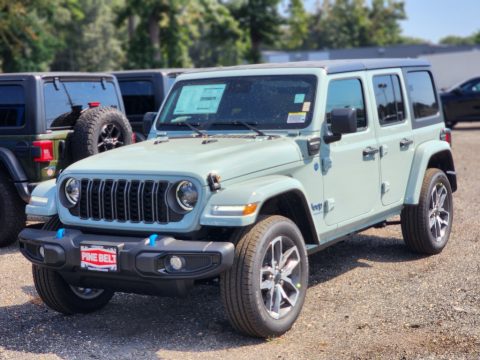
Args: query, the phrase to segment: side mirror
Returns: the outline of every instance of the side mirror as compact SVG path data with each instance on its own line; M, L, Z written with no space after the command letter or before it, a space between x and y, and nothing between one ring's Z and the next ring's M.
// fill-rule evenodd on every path
M354 108L338 108L332 110L330 114L330 130L331 134L324 136L325 143L331 143L335 141L339 141L343 134L355 133L357 130L357 110Z
M153 123L157 115L157 112L148 112L144 114L143 121L143 132L146 136L149 133Z

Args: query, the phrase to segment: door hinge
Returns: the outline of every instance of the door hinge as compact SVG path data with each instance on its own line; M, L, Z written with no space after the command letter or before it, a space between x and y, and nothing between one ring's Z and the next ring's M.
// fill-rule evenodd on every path
M321 161L322 172L324 173L328 172L328 171L331 167L332 166L332 162L330 158L322 158Z
M389 182L385 181L386 182L382 182L381 189L381 193L383 194L387 193L390 189L390 185Z
M386 145L382 145L380 148L380 156L383 157L387 155L388 153L388 146Z
M331 198L324 201L324 213L325 213L329 212L333 210L335 206L335 200L332 198Z

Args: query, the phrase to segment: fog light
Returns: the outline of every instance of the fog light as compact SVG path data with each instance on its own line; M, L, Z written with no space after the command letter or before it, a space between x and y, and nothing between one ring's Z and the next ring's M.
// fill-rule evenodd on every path
M39 251L40 256L43 258L45 257L45 250L43 246L40 246Z
M181 257L173 255L174 256L171 256L169 260L169 264L172 270L178 271L182 269L184 267L185 261L183 257Z

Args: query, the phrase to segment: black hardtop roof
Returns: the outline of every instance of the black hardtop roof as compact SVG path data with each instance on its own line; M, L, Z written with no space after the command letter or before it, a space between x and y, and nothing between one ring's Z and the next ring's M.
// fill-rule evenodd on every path
M164 68L160 69L136 69L116 71L113 71L110 73L118 77L134 77L140 75L153 75L160 74L164 75L175 74L180 74L186 72L200 70L193 68Z
M393 59L359 59L337 60L311 61L290 62L282 63L267 63L248 65L243 65L227 67L221 67L206 69L199 69L199 72L234 70L263 69L294 68L324 68L328 74L378 69L413 67L428 67L431 65L428 61L421 59L413 59L401 58Z
M15 80L31 78L61 78L70 78L72 79L77 78L81 78L98 79L105 78L112 79L114 75L107 73L103 73L73 72L27 72L23 73L0 73L0 81L9 80Z

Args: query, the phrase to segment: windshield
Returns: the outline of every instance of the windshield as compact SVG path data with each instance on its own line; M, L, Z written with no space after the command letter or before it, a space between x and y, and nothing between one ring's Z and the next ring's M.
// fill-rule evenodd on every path
M315 93L317 78L312 75L277 75L273 76L247 76L181 81L176 83L162 110L156 125L159 130L171 129L172 125L185 122L206 128L211 126L226 127L240 122L244 122L265 129L304 128L311 122L314 106Z
M60 82L57 88L53 82L44 83L45 113L47 128L61 127L65 123L62 119L62 116L66 116L72 112L72 106L77 106L87 110L89 102L99 102L101 106L107 106L119 109L119 101L113 82L106 82L102 85L100 81L95 82L91 81L85 82L77 81L65 82Z

